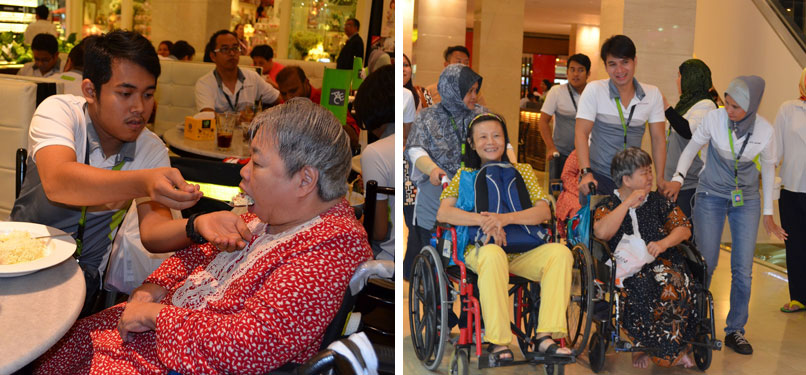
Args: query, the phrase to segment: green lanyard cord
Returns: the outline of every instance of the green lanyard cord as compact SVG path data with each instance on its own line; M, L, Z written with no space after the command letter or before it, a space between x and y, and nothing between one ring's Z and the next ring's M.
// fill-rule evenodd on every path
M77 259L81 255L83 247L83 239L86 221L87 206L83 206L76 233L76 249L74 255ZM113 230L120 225L128 208L127 206L126 208L119 210L113 214L113 219L110 225L110 237ZM121 170L126 161L123 160L113 167L112 170L117 171Z
M615 100L617 107L623 131L624 139L624 149L628 148L627 147L627 132L628 126L633 116L635 108L635 105L632 106L626 123L625 122L623 114L622 107L620 102L620 98L616 97Z
M737 157L734 150L733 133L731 126L728 123L729 138L729 142L732 155L734 162L734 179L737 190L739 185L738 182L738 162L742 155L753 132L748 132L741 148Z
M461 155L464 156L466 151L466 148L465 141L461 139L459 139L461 146ZM457 134L458 136L458 129L453 117L450 117L450 119L452 126L454 130ZM460 166L463 167L465 166L464 160L460 161Z

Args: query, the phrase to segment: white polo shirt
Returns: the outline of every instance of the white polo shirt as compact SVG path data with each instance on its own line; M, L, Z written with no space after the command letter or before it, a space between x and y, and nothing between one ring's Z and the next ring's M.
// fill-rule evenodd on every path
M414 102L413 96L411 91L406 88L402 88L400 92L402 96L404 104L403 109L403 123L414 123L416 116L416 108Z
M577 108L580 99L580 95L573 87L566 83L566 84L552 86L547 95L544 103L541 108L541 112L553 117L554 125L552 139L558 152L562 155L567 157L574 149L574 133Z
M627 126L625 143L625 131L622 125L615 99L619 97L619 92L609 78L590 82L580 96L576 118L594 121L590 144L590 160L591 168L600 175L610 176L610 167L612 159L616 153L628 147L640 147L647 122L651 123L664 122L665 118L662 95L657 87L647 84L641 84L634 78L635 94L630 103L621 103L624 121ZM635 108L630 119L630 112L633 107Z
M218 81L215 69L197 80L195 88L195 96L196 106L198 111L204 108L214 108L215 112L219 113L239 111L254 104L255 100L259 98L265 103L274 103L279 98L280 92L269 84L259 75L255 71L239 68L239 78L236 84L234 92Z
M779 109L774 125L777 160L781 161L780 176L782 180L783 188L792 192L806 193L806 102L797 99L784 102Z

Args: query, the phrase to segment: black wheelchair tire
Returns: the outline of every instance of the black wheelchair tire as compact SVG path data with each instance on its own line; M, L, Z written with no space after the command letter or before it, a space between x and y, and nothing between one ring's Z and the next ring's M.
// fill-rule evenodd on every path
M450 375L468 375L469 371L469 357L468 350L463 348L455 350L450 366Z
M605 338L597 330L591 337L590 347L589 352L589 360L591 369L594 373L598 373L604 368L605 356L607 347L607 343Z
M693 352L695 364L696 364L698 369L702 371L706 371L710 366L712 359L712 349L709 343L708 335L704 333L699 334L695 341L703 345L693 345Z
M593 261L589 251L584 245L578 244L571 249L574 259L574 273L572 276L572 283L571 300L568 308L566 312L568 328L568 346L572 349L574 357L578 355L586 348L590 335L593 313L593 305L592 301L593 289ZM579 294L575 293L576 284L578 282Z
M528 353L536 350L532 344L537 333L538 317L540 302L540 288L538 283L532 282L518 286L512 290L513 298L513 320L517 319L518 310L517 291L523 289L523 300L525 307L521 314L521 331L525 334L526 340L518 336L516 336L521 353L526 357Z
M447 299L446 278L439 256L431 246L426 246L415 258L412 267L411 279L409 286L409 302L408 306L411 336L416 356L429 371L435 371L441 363L449 333L447 318L447 310L442 307Z

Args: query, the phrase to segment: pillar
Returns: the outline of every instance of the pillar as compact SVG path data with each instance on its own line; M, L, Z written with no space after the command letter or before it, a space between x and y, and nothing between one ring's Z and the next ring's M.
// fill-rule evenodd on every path
M573 24L569 36L569 56L579 53L587 55L592 60L591 69L591 79L599 74L602 69L599 56L600 50L600 26Z
M216 31L230 28L231 0L161 0L151 2L152 6L151 39L154 44L158 44L161 40L185 40L196 49L197 59L202 60L205 47L211 35ZM181 22L176 21L181 18Z
M121 0L121 16L120 21L121 21L120 25L121 29L126 30L133 30L133 19L134 13L133 4L133 0Z
M443 51L449 46L456 45L465 45L467 0L419 0L417 17L418 39L414 45L414 50L411 58L417 61L417 74L415 84L422 86L427 86L437 82L444 65Z
M504 116L507 121L508 134L517 154L517 145L519 121L520 79L523 37L524 0L475 0L474 21L472 66L483 78L481 91L489 109Z

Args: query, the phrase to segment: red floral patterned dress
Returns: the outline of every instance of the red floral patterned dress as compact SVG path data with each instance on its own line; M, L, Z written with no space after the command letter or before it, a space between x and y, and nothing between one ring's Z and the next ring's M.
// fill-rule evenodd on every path
M268 234L266 225L250 213L242 216L255 235L246 249L233 253L220 252L209 244L186 248L164 262L145 282L164 286L169 291L160 303L169 305L158 314L156 330L138 334L131 342L123 343L116 328L125 303L78 321L62 339L44 355L36 371L41 374L114 373L165 373L172 369L184 374L201 373L265 373L288 362L301 363L313 356L318 350L325 329L339 308L350 279L357 266L373 256L364 230L355 219L352 208L344 200L326 212L297 228L276 235Z

